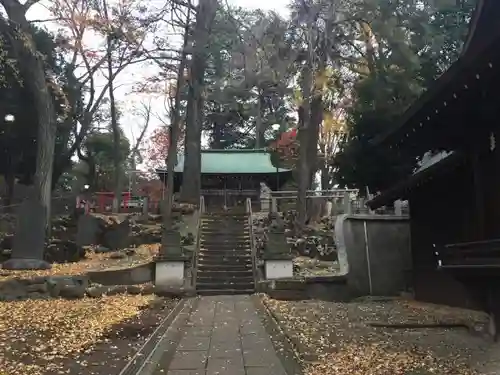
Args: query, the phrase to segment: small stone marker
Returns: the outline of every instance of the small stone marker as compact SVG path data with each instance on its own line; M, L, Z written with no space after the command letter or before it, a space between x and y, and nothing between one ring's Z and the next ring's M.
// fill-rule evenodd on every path
M99 231L100 229L98 220L93 215L85 214L80 216L77 223L77 228L76 243L78 247L93 245L97 243Z
M12 257L7 261L3 263L2 268L15 270L30 269L47 269L51 267L50 263L43 260L44 256L46 229L44 225L46 213L46 208L34 199L28 199L21 204L18 213L16 231L13 242Z

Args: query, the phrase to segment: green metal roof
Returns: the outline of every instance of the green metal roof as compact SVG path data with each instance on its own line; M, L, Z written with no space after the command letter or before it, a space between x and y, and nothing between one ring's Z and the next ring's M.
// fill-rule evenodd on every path
M262 149L228 149L224 150L201 150L201 173L206 174L267 174L279 172L289 172L289 170L280 168L278 170L272 165L269 152ZM185 155L179 155L177 164L174 170L176 172L183 172ZM166 168L156 170L159 173L165 173Z

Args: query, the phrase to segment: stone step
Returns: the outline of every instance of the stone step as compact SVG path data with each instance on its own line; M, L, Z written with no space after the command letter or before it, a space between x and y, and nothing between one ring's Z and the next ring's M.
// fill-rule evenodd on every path
M250 249L238 249L234 250L232 249L211 249L201 248L199 252L199 254L205 254L211 256L251 256L252 254Z
M204 247L199 250L198 256L203 257L201 256L216 257L227 257L231 258L246 257L251 257L252 254L250 248L231 249L215 248L208 248Z
M210 262L214 262L219 261L222 263L233 262L237 263L242 262L248 262L252 260L251 254L244 254L232 255L220 254L208 252L203 252L205 253L200 253L198 259L204 262L206 259Z
M218 283L217 282L213 283L196 283L196 291L205 290L254 290L254 285L253 281L251 282L246 282L226 284Z
M246 247L250 247L251 244L250 239L236 239L223 241L215 239L207 238L201 238L200 240L200 244L204 247L203 245L207 245L211 247L215 247L220 246L226 248L236 247L237 248Z
M196 281L198 283L207 284L222 284L230 288L232 284L240 284L244 283L253 284L254 280L253 275L244 277L238 276L240 277L210 277L203 274L198 274Z
M241 264L224 264L202 263L197 263L197 273L202 273L206 271L209 272L253 272L253 267L251 263Z
M206 229L202 228L201 230L201 234L205 236L226 236L228 237L249 236L249 231L245 230L240 230L242 229L236 230L230 229L230 230L222 228L213 229Z
M252 266L251 257L245 258L240 258L234 257L230 258L210 257L198 257L198 265L216 265L227 266L231 265L238 266L236 265L248 266L250 269Z
M228 211L230 212L215 212L207 213L203 214L203 217L247 217L248 215L248 213L244 212L234 212Z
M245 278L249 278L247 277L253 278L253 272L251 268L250 269L244 270L233 271L229 270L219 270L215 271L205 270L200 270L197 272L197 276L199 277L216 278L238 278L240 277Z
M209 219L205 218L203 219L202 220L202 224L205 225L213 225L215 224L222 225L247 226L250 224L246 218L244 219Z
M202 228L201 226L202 231L209 232L222 232L227 231L242 232L246 232L248 233L249 228L247 224L236 225L234 224L226 225L219 223L203 223Z
M232 231L234 232L201 232L201 238L209 238L212 240L231 241L243 239L250 240L250 236L248 233L244 232L236 232Z
M225 295L231 295L242 294L246 295L248 294L252 294L255 292L254 288L245 290L225 289L216 289L212 290L208 289L197 290L197 294L202 295L208 296Z
M250 241L240 240L242 241L220 241L200 240L200 248L214 250L232 250L251 249Z

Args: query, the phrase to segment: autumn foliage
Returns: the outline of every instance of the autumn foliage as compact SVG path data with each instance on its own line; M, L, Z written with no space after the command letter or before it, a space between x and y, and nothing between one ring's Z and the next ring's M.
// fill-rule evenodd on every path
M146 143L145 152L145 163L149 169L166 168L166 161L168 153L169 141L169 129L163 126L154 130L148 139ZM182 131L178 140L178 150L182 149L184 137L184 133Z
M299 155L299 143L297 135L298 132L296 128L294 128L281 134L279 138L269 146L269 150L271 154L271 159L272 163L275 167L284 168L294 168L294 167Z

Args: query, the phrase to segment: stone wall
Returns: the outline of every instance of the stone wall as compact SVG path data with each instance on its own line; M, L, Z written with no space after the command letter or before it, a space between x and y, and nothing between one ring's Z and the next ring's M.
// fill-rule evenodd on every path
M335 231L341 275L345 275L347 279L347 286L352 296L371 295L381 295L385 296L396 295L408 288L410 280L411 268L410 233L409 218L404 216L374 215L339 215L336 220Z

